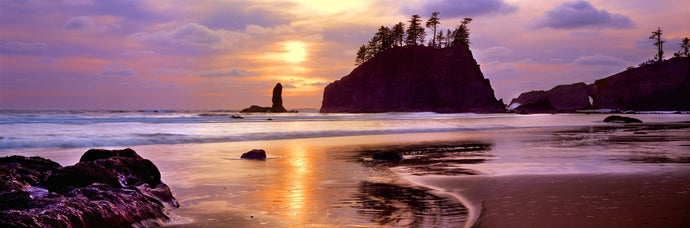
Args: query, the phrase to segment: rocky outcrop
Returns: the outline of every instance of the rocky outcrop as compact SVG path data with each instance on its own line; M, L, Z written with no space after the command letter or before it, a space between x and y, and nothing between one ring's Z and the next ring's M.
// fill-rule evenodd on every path
M253 105L240 111L241 112L263 112L282 113L289 112L283 107L282 102L282 87L281 83L277 83L274 88L273 90L272 99L272 106L270 107L264 107L256 105Z
M547 91L531 91L526 93L520 94L520 96L512 100L509 106L515 111L519 113L546 113L569 112L573 112L577 110L590 109L592 106L589 99L589 87L584 83L577 83L569 85L559 85Z
M661 63L650 64L637 68L628 70L603 79L596 80L591 86L591 94L594 106L600 108L619 110L654 111L672 111L676 110L685 111L690 110L690 57L685 57L681 58L677 57L665 61Z
M361 113L384 112L404 112L427 111L444 113L463 112L472 112L483 113L504 111L504 106L501 101L497 101L489 82L483 75L467 45L456 45L451 47L440 49L418 46L406 46L386 50L356 68L348 75L330 84L325 88L320 112L328 113L339 112Z
M270 107L263 107L256 105L252 105L248 108L246 108L240 111L241 112L245 113L258 112L263 113L272 111Z
M36 157L13 156L0 158L0 209L0 227L103 227L162 226L168 219L166 207L179 207L168 186L161 182L159 169L149 160L142 158L131 149L123 150L89 150L81 158L79 163L71 166L62 167L58 164L47 159Z
M572 112L587 109L606 109L622 111L686 111L690 109L690 61L688 57L676 57L663 62L646 65L637 68L633 68L606 78L600 79L589 85L582 83L558 86L548 91L533 91L521 94L518 98L513 99L509 107L513 110L520 113L541 113Z

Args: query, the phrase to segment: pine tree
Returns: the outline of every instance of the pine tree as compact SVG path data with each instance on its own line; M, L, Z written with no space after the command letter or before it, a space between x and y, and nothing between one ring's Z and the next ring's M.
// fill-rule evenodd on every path
M358 66L362 64L368 60L366 57L367 49L368 48L364 45L362 45L359 49L357 53L356 59L355 62L355 66Z
M413 15L410 20L410 24L407 30L407 36L405 41L407 46L408 45L423 45L423 43L425 36L425 32L423 27L421 27L421 20L420 16L416 15Z
M654 44L652 44L658 48L658 52L656 56L655 57L658 63L663 61L663 43L667 42L663 40L662 41L661 34L662 36L662 31L659 26L659 28L655 31L653 31L651 37L650 35L649 39L656 40Z
M436 48L443 48L447 45L446 42L446 37L445 37L443 32L441 30L436 37L437 43L435 47Z
M690 45L690 38L686 37L684 38L683 38L680 45L681 47L681 51L679 51L679 55L681 56L690 57L690 51L689 53Z
M426 26L428 28L432 28L433 30L433 34L431 44L430 46L432 47L436 47L436 30L439 23L440 25L440 21L438 17L439 14L441 14L437 11L435 12L433 12L431 18L427 21Z
M405 34L404 24L401 22L400 22L394 26L391 32L391 36L393 40L393 43L395 47L403 46L404 42Z
M473 20L470 18L464 18L460 26L458 26L451 36L453 36L453 40L452 45L460 44L461 43L465 45L469 45L470 44L469 37L469 28L466 26Z

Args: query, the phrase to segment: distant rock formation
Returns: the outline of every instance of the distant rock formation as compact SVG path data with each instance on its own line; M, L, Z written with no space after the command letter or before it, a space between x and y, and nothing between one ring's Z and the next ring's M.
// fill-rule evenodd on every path
M593 84L587 85L580 83L569 85L560 85L548 91L533 91L524 93L512 100L509 106L512 110L521 113L544 113L571 112L588 109L607 109L623 111L685 111L690 110L690 74L690 57L677 57L661 62L630 69L602 79L596 80Z
M0 227L141 227L162 226L169 218L165 207L179 207L168 186L161 181L161 174L155 165L149 160L143 158L130 149L122 150L88 150L75 165L63 167L53 161L39 157L10 156L0 158Z
M569 112L575 112L576 110L589 109L592 107L589 98L589 86L581 82L569 85L559 85L547 91L532 91L520 94L519 96L511 101L511 105L517 106L513 110L519 113L546 113Z
M357 67L348 75L330 84L325 88L320 112L325 113L343 112L356 113L432 111L442 113L473 112L480 113L503 112L505 108L502 101L497 101L488 79L485 79L469 48L465 45L456 45L451 47L441 49L419 46L406 46L386 50Z
M273 90L271 112L276 113L283 113L288 111L283 107L282 102L282 87L281 83L277 83Z
M264 107L256 105L252 105L248 108L246 108L240 111L241 112L259 112L264 113L262 112L282 113L289 112L283 107L282 102L282 87L281 83L277 83L273 90L272 99L272 107ZM293 111L291 112L295 112L297 111Z

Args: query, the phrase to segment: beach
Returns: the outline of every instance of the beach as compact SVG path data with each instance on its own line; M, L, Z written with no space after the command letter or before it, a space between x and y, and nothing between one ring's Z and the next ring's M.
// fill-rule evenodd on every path
M690 126L686 115L635 115L639 118L657 120L642 124L609 124L600 122L604 115L469 115L455 116L426 114L421 117L389 114L385 116L326 116L337 120L322 121L324 117L294 119L274 123L257 121L220 123L203 121L197 129L209 128L214 133L218 124L241 129L259 129L249 133L260 140L210 142L104 146L100 148L132 148L156 165L180 204L180 208L171 208L169 226L176 227L585 227L687 227L690 201L689 160ZM89 147L12 148L0 150L0 156L16 154L49 158L63 165L73 165ZM257 134L269 135L272 125L294 129L337 128L337 134L343 134L352 126L357 128L343 137L326 130L321 136L311 131L308 137L280 139ZM176 119L171 125L124 122L127 126L139 124L166 140L167 129L177 129L180 125ZM399 162L383 162L371 160L374 153L391 151L401 154L404 159ZM239 160L241 154L252 149L265 149L268 155L266 160ZM404 125L413 126L417 121L424 127L416 129L385 133L379 131ZM66 127L101 128L99 123ZM371 130L369 134L361 134L362 130ZM190 125L186 119L182 126Z

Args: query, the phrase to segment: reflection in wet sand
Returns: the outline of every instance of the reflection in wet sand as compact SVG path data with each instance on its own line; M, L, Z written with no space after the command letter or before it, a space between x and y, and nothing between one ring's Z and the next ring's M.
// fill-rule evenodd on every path
M430 193L429 189L418 187L410 187L391 184L369 182L365 181L360 184L358 193L354 195L355 201L359 202L355 207L361 215L368 217L378 225L387 226L422 227L462 227L467 220L468 210L462 204L450 197L444 198Z

